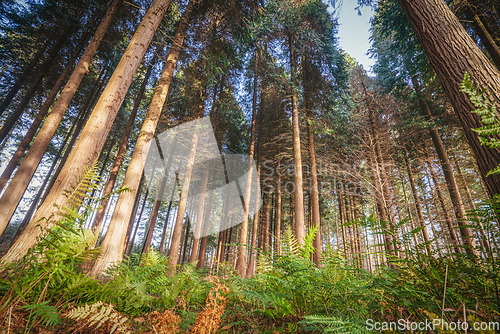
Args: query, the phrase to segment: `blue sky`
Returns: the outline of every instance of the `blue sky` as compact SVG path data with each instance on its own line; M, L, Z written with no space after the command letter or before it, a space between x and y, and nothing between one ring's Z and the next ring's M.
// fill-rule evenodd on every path
M357 5L357 0L344 0L339 12L339 43L340 47L362 64L365 69L370 72L371 67L374 63L374 59L370 59L366 54L370 46L369 39L369 31L370 25L369 21L374 13L372 9L365 7L361 9L362 16L358 16L358 12L354 9Z

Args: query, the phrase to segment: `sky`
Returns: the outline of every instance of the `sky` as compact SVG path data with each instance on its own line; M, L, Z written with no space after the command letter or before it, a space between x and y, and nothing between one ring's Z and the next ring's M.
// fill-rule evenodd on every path
M363 65L364 69L370 73L371 67L374 63L374 59L370 59L367 53L370 46L369 37L370 19L374 13L372 9L364 6L361 10L362 15L358 17L358 11L354 9L357 5L357 0L343 0L343 3L339 11L339 30L338 34L339 38L339 46Z

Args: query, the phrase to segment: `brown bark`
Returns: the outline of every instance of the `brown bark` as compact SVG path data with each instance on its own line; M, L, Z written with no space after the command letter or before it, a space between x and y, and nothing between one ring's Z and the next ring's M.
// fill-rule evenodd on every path
M310 210L311 224L317 228L316 236L313 242L314 248L313 260L316 265L319 265L321 261L322 241L320 218L320 210L319 195L317 171L315 145L315 140L313 130L314 119L311 105L309 81L308 75L309 75L308 58L306 54L304 61L304 71L303 69L304 76L303 80L304 94L304 99L305 111L308 118L307 122L308 122L307 128L308 132L309 156L311 181L310 188Z
M62 118L72 97L83 77L87 73L89 64L110 24L120 0L114 0L111 4L97 31L79 61L76 67L38 134L30 149L0 200L0 206L4 208L0 214L0 234L4 231L7 224L21 198L24 191L28 185L31 178ZM97 158L98 153L104 144L106 136L95 131L88 131L89 143L82 146L78 146L75 152L77 162L72 169L69 165L56 187L52 188L47 199L38 210L22 235L3 258L7 262L20 259L35 242L40 232L39 223L43 229L47 225L47 221L40 220L57 212L57 206L63 206L66 201L63 190L68 189L75 176L79 176L83 168ZM86 155L81 152L93 153L90 159L85 159ZM106 135L111 127L112 123L107 128ZM99 145L97 150L91 149Z
M497 174L486 178L486 174L500 164L500 153L498 149L491 149L480 145L478 135L470 129L482 127L479 116L469 112L474 108L468 97L464 93L459 91L459 85L467 71L471 74L471 78L481 89L488 87L493 94L491 98L497 100L500 96L500 72L494 67L468 34L443 0L398 0L409 20L424 50L452 104L464 129L472 150L477 160L482 177L487 185L490 196L500 193L500 178ZM475 253L472 247L473 240L467 236L467 244L471 243L469 253Z
M104 191L103 196L107 196L112 192L122 163L126 152L127 145L132 128L136 119L137 112L144 95L145 89L155 61L155 58L149 66L142 83L137 95L127 123L124 130L119 146L119 149L107 183ZM109 203L109 198L107 198L101 202L101 207L97 213L95 220L92 226L93 231L99 232L101 228L103 219Z
M342 241L344 253L345 258L347 259L348 257L347 240L347 236L345 224L346 223L345 216L344 206L343 191L343 187L338 182L337 189L337 198L339 210L339 214L341 227L342 235Z
M300 134L298 110L298 96L296 88L297 84L296 82L297 62L294 46L294 36L290 33L288 37L289 38L290 60L292 83L292 115L293 137L293 150L294 172L295 198L295 234L299 245L303 245L306 231L304 212L304 203L302 165Z
M172 189L171 197L170 198L166 216L165 220L162 234L159 247L159 253L163 253L164 246L165 242L166 231L168 226L171 210L172 205L174 196L177 189L175 185ZM176 185L177 183L177 174L176 176Z
M251 199L253 167L254 163L255 139L256 124L257 104L257 87L258 77L257 73L258 67L258 50L256 47L255 56L255 60L253 89L252 110L252 116L250 134L249 158L248 162L246 183L244 200L245 200L243 220L241 226L240 237L239 241L240 245L237 249L237 258L236 269L240 276L244 277L246 275L247 265L246 261L247 249L246 245L248 237L248 231L249 209Z

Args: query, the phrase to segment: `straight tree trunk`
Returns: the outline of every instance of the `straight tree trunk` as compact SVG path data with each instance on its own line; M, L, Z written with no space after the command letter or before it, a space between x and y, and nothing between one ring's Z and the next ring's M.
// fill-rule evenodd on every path
M134 102L134 105L130 114L129 119L126 125L119 145L119 149L107 183L104 191L103 196L107 196L112 192L122 163L126 152L127 145L134 123L136 120L136 115L144 95L145 89L154 65L155 59L152 62L149 66L142 83ZM107 198L101 202L101 207L97 213L96 218L93 224L92 229L98 233L101 228L103 219L109 203L109 198Z
M32 176L60 122L83 76L87 73L89 64L111 22L113 16L121 0L113 0L107 12L90 43L82 56L57 101L43 125L38 135L20 166L0 200L0 207L4 208L0 213L0 234L3 232ZM69 166L57 186L52 189L47 199L39 209L28 226L25 232L10 249L2 260L9 262L20 259L35 242L41 230L36 225L40 224L42 228L47 226L47 221L40 221L44 217L49 217L58 210L54 204L61 206L66 202L63 189L68 189L75 175L80 175L83 168L97 158L99 152L106 139L106 135L96 133L96 131L88 131L89 141L94 145L86 144L81 148L77 146L76 161L73 168ZM92 153L92 157L88 160L83 152ZM89 149L100 142L97 150ZM105 133L109 132L110 124Z
M316 236L313 243L315 251L314 250L313 259L314 262L318 267L321 261L322 238L320 219L320 208L318 183L315 148L315 140L313 130L314 119L311 105L309 81L309 60L307 54L304 57L303 83L304 91L304 97L305 111L308 116L308 123L307 127L308 133L309 155L311 180L310 193L310 210L311 222L317 229Z
M203 237L201 241L199 256L197 266L197 268L202 269L203 269L205 261L205 256L208 238L208 232L211 216L212 206L213 200L213 196L210 196L206 211L206 214L204 214L205 223Z
M470 112L474 108L467 95L459 90L459 86L466 72L469 72L474 83L482 89L488 87L492 93L491 100L500 98L500 72L492 65L484 54L467 33L446 3L442 0L398 0L410 23L423 49L435 71L454 108L467 136L470 146L476 157L481 174L486 184L491 198L495 194L500 193L500 176L496 175L486 176L488 172L500 164L500 153L498 149L491 149L481 145L477 134L470 129L482 127L479 116ZM466 242L469 246L468 254L478 255L474 250L473 239L467 235Z
M260 219L259 214L260 210L259 209L260 205L259 201L260 195L260 186L261 164L261 136L262 138L260 127L261 129L261 121L259 121L259 133L257 139L257 161L256 165L257 171L257 180L258 178L257 186L258 188L255 193L256 198L255 203L256 208L253 219L250 256L249 257L249 262L246 274L246 278L251 278L254 274L255 268L255 264L257 256L256 252L258 228ZM262 115L258 118L261 119Z
M197 262L199 246L201 234L201 230L203 223L203 217L205 202L206 191L209 173L209 166L207 162L205 164L205 169L202 182L200 194L199 195L200 197L198 205L198 209L196 217L196 229L194 230L193 243L191 250L191 253L189 261L191 263Z
M159 253L163 253L166 232L168 225L169 220L174 196L177 189L176 185L174 187L172 187L172 191L166 216L164 224L164 226L160 242L159 249ZM177 185L177 175L176 177L176 183Z
M295 234L299 245L304 245L304 241L306 229L305 224L304 209L302 163L300 137L300 133L298 111L298 96L296 88L296 81L297 61L294 46L294 38L291 32L289 34L290 63L292 80L292 115L293 137L293 150L294 172L295 198Z
M280 163L278 163L278 178L276 186L277 191L276 194L276 253L277 255L281 255L281 226L282 204L282 199L281 182Z
M253 160L255 148L256 115L257 113L257 87L258 77L257 73L258 67L258 50L256 47L255 56L255 60L253 89L252 112L252 116L250 134L250 138L249 157L247 171L247 176L245 194L245 201L243 219L241 229L239 242L240 244L237 249L237 258L236 269L240 276L244 277L246 275L247 265L246 256L247 250L246 246L248 242L248 230L249 210L251 198L253 168L254 160Z

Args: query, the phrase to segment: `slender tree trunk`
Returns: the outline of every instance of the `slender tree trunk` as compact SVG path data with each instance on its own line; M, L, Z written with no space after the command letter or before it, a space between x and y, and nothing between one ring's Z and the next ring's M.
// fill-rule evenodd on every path
M304 91L304 102L306 115L308 115L308 123L307 127L308 133L309 155L311 180L310 193L310 212L311 222L317 229L316 236L314 240L314 249L313 260L316 265L320 264L321 260L322 242L322 237L320 219L320 208L318 183L315 148L315 140L313 130L314 119L311 105L309 81L309 59L306 53L304 57L303 83Z
M116 156L103 196L107 196L112 192L122 163L126 152L127 145L136 117L139 107L143 98L146 86L156 59L153 59L152 63L149 66L135 100L134 105L130 114L129 119L125 127L119 146L119 150ZM109 203L109 198L107 198L101 202L101 207L97 213L95 220L92 227L93 230L99 232L102 226L102 222Z
M278 163L278 178L276 186L277 191L276 194L276 253L277 255L281 255L281 243L280 245L281 239L281 226L282 204L282 199L281 182L280 163Z
M149 189L147 189L145 194L144 197L136 227L132 235L132 238L128 244L128 248L126 254L126 255L130 257L132 251L134 246L135 240L140 223L147 200L147 198L149 194ZM133 219L132 215L130 218Z
M163 253L166 231L168 226L171 210L172 205L174 196L177 189L176 185L172 187L172 191L166 216L164 224L164 226L160 242L159 249L159 253ZM176 177L176 183L174 184L177 184L177 174Z
M172 237L171 248L170 246L168 257L169 255L169 260L168 265L170 269L169 275L173 275L175 271L175 266L178 260L178 254L180 245L182 228L186 206L189 188L195 156L198 139L197 134L194 134L192 139L190 151L186 168L180 196L178 213Z
M414 178L409 159L408 154L405 148L403 148L403 151L405 159L408 175L413 196L419 222L420 226L422 229L422 235L423 239L426 244L425 247L426 247L427 255L432 256L432 248L425 223L421 207L421 205L417 190L415 184Z
M241 227L241 232L239 242L240 244L237 249L237 257L236 270L243 278L246 274L247 266L246 256L247 252L247 246L243 246L248 244L248 225L250 204L251 200L252 184L252 178L254 162L255 140L257 106L257 89L258 77L257 73L258 67L258 50L256 47L255 58L253 90L252 111L252 116L250 134L250 138L249 157L247 171L247 177L245 191L245 201L243 219Z
M477 134L470 129L482 127L479 116L470 112L474 107L465 93L459 91L459 85L467 71L469 72L474 83L482 89L488 87L492 94L491 99L498 99L500 95L500 72L494 67L468 34L443 0L398 0L412 26L415 33L451 102L464 129L472 150L475 154L481 174L488 188L490 196L500 193L500 176L496 175L486 177L486 174L500 164L500 153L498 149L491 149L481 145ZM473 239L467 236L466 242L470 247L467 252L475 255Z
M261 164L261 137L262 137L260 128L262 124L259 124L259 132L257 140L257 180L258 178L257 187L258 188L255 192L256 199L255 200L255 206L256 208L253 219L252 233L251 242L251 249L250 253L249 262L246 274L246 278L250 278L254 275L256 258L257 256L256 252L258 227L259 225L259 214L260 210L259 209L260 205L259 201L260 197L260 186Z
M0 213L0 234L4 230L32 176L60 122L75 91L88 69L89 64L107 30L120 1L121 0L113 0L104 18L80 60L42 127L38 135L20 166L0 200L0 207L5 208ZM35 242L41 230L36 226L40 224L42 228L47 226L47 221L41 221L42 217L49 217L58 210L56 205L61 206L67 201L63 189L68 189L75 175L80 175L83 168L97 158L98 153L104 144L106 134L100 134L95 131L88 131L89 143L77 148L74 155L77 161L73 168L69 166L57 186L52 189L47 199L39 209L23 234L4 257L4 261L8 262L20 259ZM85 159L86 155L81 152L93 153L91 159ZM100 144L97 150L89 149L99 142ZM112 122L105 132L109 132Z
M200 196L198 205L198 209L196 219L196 227L194 231L193 242L189 263L195 263L198 257L198 252L203 222L203 217L205 202L206 192L209 173L209 165L206 161L205 165L205 169L202 181L201 190L199 196Z
M290 66L291 66L292 86L292 113L293 135L293 150L294 172L295 198L295 233L299 245L303 245L306 231L304 215L304 205L302 163L300 137L300 133L298 111L298 98L296 88L297 84L296 83L297 61L294 46L294 36L289 32Z
M133 206L132 214L131 215L128 224L127 236L126 241L127 246L125 252L129 257L128 250L130 245L129 243L132 233L134 229L135 217L136 219L137 211L139 206L142 189L145 181L145 177L143 172L136 196Z
M262 240L261 245L264 252L268 252L269 250L269 236L270 214L270 195L269 188L265 186L264 191L263 201L263 205L262 222L261 220L262 228L261 227L262 235Z
M205 261L205 256L208 238L208 234L211 216L212 206L213 200L213 196L209 196L209 200L207 205L206 214L204 214L205 223L203 235L204 235L201 241L201 243L198 261L197 266L199 269L203 269Z
M347 236L345 224L346 223L345 216L344 205L343 192L342 187L339 181L337 185L337 198L339 210L339 215L341 227L342 237L342 242L344 253L345 258L347 259L348 257L347 240Z

